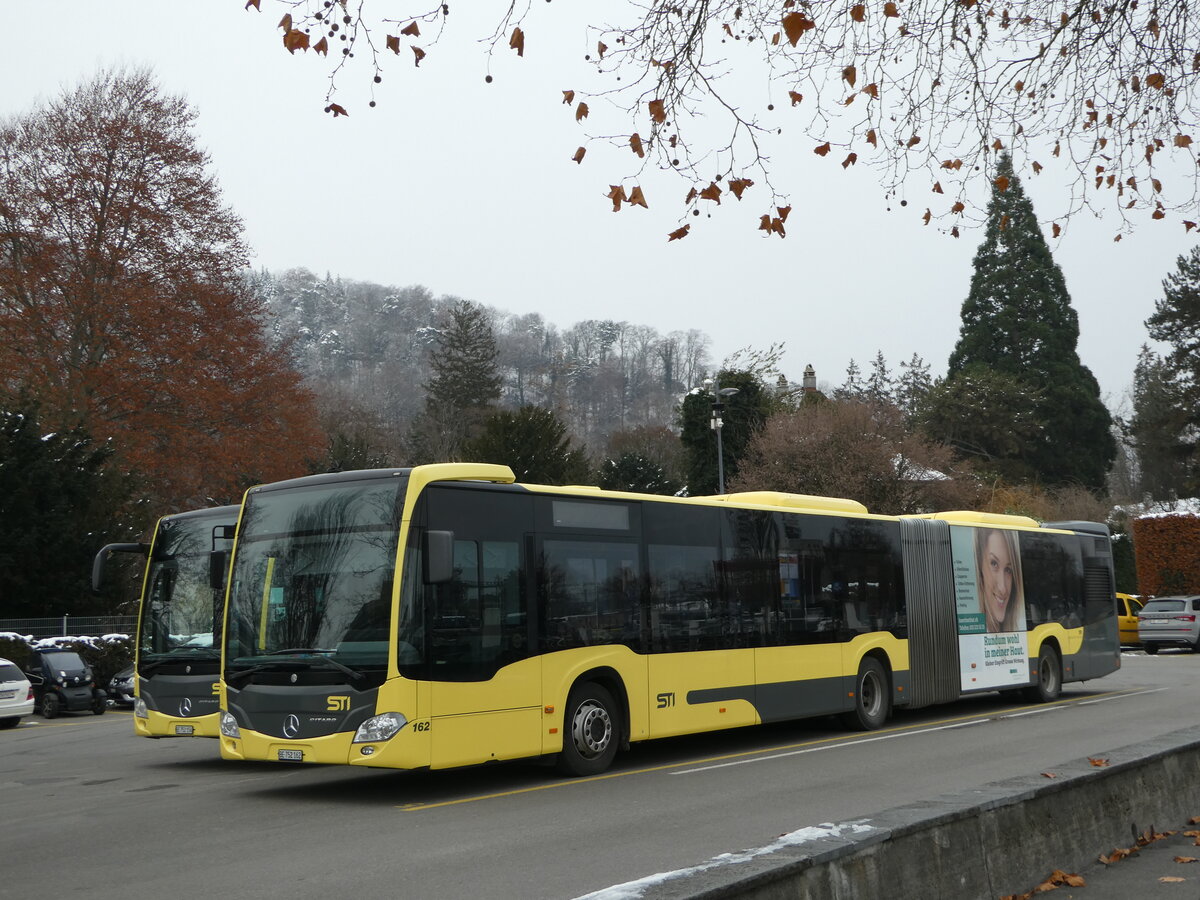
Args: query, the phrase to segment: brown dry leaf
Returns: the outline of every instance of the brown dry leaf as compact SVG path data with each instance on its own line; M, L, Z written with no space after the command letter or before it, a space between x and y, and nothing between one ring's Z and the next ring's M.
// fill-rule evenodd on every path
M1193 142L1191 137L1186 135L1181 134L1174 137L1174 146L1181 148L1187 148Z
M791 101L791 105L793 106L797 105L803 101L803 95L795 91L789 91L789 97Z
M1181 883L1186 881L1185 878L1174 876L1164 876L1157 879L1161 883Z
M1146 77L1146 85L1151 88L1162 89L1165 85L1165 78L1163 74L1159 73L1152 73Z
M960 234L957 226L953 226L951 230L951 236L955 238L959 238Z
M1152 178L1151 183L1153 188L1156 193L1160 193L1162 190L1162 185L1160 180L1156 178Z
M866 139L873 147L877 147L877 136L875 130L871 128L866 135Z
M710 184L699 192L699 198L702 199L715 201L720 206L720 198L722 191L714 182L710 182Z
M753 181L749 179L734 179L729 181L728 185L729 189L740 202L742 195L745 190L753 185Z
M874 99L878 99L879 93L878 88L876 83L870 83L862 89L862 93L866 94Z
M998 191L1003 192L1007 191L1010 183L1008 178L1005 176L999 176L993 182Z
M689 191L685 199L685 205L690 205L694 199L695 200L698 195L698 193L694 186Z
M1088 760L1090 765L1094 767L1107 767L1110 761L1106 758L1095 758L1089 757Z
M621 207L621 203L627 201L623 186L620 185L610 186L610 192L605 196L613 202L613 211L618 212Z
M662 124L666 118L666 114L664 101L659 99L649 101L648 108L652 118L657 124Z
M1121 234L1117 234L1112 241L1116 242L1120 242L1121 241L1123 236Z
M931 222L932 214L929 208L927 208L923 217L924 224L927 225Z
M290 53L294 54L295 50L299 49L307 51L309 48L309 35L296 29L292 29L283 36L283 42L285 47Z
M586 153L586 147L580 146L576 151L572 159L572 160L578 164L581 163Z
M941 168L956 171L961 169L962 163L961 159L957 159L953 160L946 160L941 163Z
M642 189L638 186L634 186L631 190L628 196L628 203L632 206L640 206L643 208L648 208Z
M317 53L327 56L328 52L328 43L327 38L323 37L317 44L313 45L312 49Z
M575 92L572 90L563 90L563 105L569 105L574 102Z
M420 36L420 30L417 22L413 20L410 24L400 31L400 34L409 37L413 37Z
M348 116L348 112L341 106L335 103L331 103L328 108L335 118L339 116Z
M414 54L414 62L415 66L419 67L421 61L425 58L426 54L422 48L415 46L410 46Z
M518 56L523 56L524 44L524 33L520 27L515 27L510 38L510 48L517 51Z
M955 214L961 214L965 209L965 204L961 201L957 201L951 208L951 212Z
M805 32L815 27L815 23L800 12L791 12L783 17L782 22L783 28L789 42L794 47Z
M589 111L586 102L581 101L577 106L575 114L575 118L578 123L581 120L588 117Z
M764 213L760 218L760 224L757 230L762 230L768 232L768 235L772 230L771 223L772 219L770 215Z
M598 54L601 59L604 55L608 48L607 45L602 42L598 42L597 47Z
M823 157L829 153L831 149L829 142L827 142L814 149L814 153Z
M283 16L277 27L282 29L286 32L293 30L293 20L291 14L289 13Z
M252 5L257 11L261 12L260 5L260 0L247 0L244 9L249 9Z
M914 135L907 141L906 147L909 149L917 145L921 142L921 137Z
M896 3L890 0L884 4L884 17L900 17Z
M1137 852L1137 848L1115 848L1107 856L1103 855L1098 857L1098 861L1106 865L1110 865L1119 861Z
M1034 174L1039 174L1043 169L1042 165L1035 160L1031 165Z
M1188 819L1187 824L1191 824L1193 825L1200 824L1200 816L1194 816ZM1197 54L1197 60L1200 64L1200 54Z
M634 133L630 138L630 146L633 152L640 158L644 158L644 149L639 133Z
M847 66L842 71L842 78L848 83L850 87L854 86L856 81L857 73L855 66Z
M858 157L856 153L851 152L846 158L841 165L845 169L857 162Z
M1187 220L1182 220L1185 227L1185 233L1190 232L1193 228L1197 227L1197 223L1193 221ZM1200 845L1200 836L1197 840L1197 845Z
M1041 776L1049 779L1053 779L1058 777L1056 773L1048 772L1043 772Z
M1152 215L1152 219L1159 220L1165 218L1165 212L1161 209L1156 209Z
M939 182L935 182L935 183L932 189L933 192L940 194L944 193L943 189Z
M776 210L779 218L781 222L786 222L787 219L792 209L791 205L784 207L777 207Z
M668 242L679 240L687 236L690 229L690 225L685 225L672 232L668 236Z
M1200 858L1194 857L1176 856L1173 860L1177 863L1184 864L1191 863L1200 862Z
M850 11L850 15L853 21L862 23L865 19L865 6L860 3L852 7Z
M399 37L392 35L386 35L386 48L396 54L399 54L400 50L400 46Z
M1003 143L997 137L992 146L992 150L999 151L1003 149Z
M1053 222L1052 227L1052 235L1056 238L1060 236L1061 232L1061 228L1059 224Z

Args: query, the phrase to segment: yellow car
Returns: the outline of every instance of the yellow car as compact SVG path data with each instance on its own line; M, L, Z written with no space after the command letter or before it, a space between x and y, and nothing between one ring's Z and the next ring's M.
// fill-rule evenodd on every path
M1140 645L1138 634L1138 614L1144 604L1137 596L1116 592L1118 615L1119 639L1121 645Z

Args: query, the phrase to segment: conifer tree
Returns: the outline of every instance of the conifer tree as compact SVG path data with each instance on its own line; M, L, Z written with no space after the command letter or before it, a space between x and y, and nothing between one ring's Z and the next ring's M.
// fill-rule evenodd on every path
M1038 426L1015 452L983 448L995 458L1022 464L1034 478L1050 484L1076 483L1100 491L1116 451L1110 414L1102 402L1097 381L1078 356L1079 325L1061 270L1054 260L1035 217L1033 207L1013 169L1010 157L1001 156L988 209L986 235L976 254L969 295L963 304L960 337L948 363L948 382L971 374L994 373L1012 378L1027 390L1015 396L1008 392L1014 418L1030 414Z

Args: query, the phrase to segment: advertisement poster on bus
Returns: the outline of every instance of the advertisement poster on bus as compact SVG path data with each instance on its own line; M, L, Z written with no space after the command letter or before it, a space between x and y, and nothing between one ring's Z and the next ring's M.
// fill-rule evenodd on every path
M1024 590L1017 532L1005 529L952 526L950 530L955 583L959 646L961 687L963 691L1000 688L1028 683L1029 677Z

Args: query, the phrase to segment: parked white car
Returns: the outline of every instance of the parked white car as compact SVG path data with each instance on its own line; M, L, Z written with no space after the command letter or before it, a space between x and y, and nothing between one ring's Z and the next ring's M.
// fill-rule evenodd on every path
M1138 636L1147 654L1155 654L1162 646L1179 646L1189 648L1194 652L1200 651L1200 595L1160 597L1147 601L1138 614Z
M16 727L21 717L31 715L33 711L35 702L31 683L18 666L9 660L0 658L0 729L8 729Z

